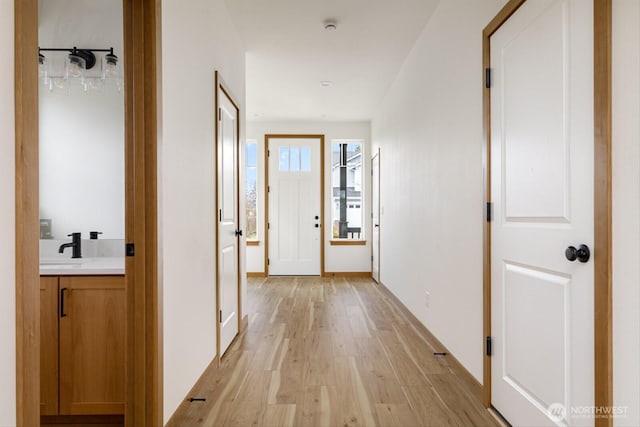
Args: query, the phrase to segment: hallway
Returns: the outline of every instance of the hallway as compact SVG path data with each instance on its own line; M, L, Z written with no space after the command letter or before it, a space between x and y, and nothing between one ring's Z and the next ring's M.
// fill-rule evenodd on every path
M447 356L433 356L438 350L420 331L404 309L391 299L386 291L368 278L269 277L249 279L247 304L250 326L231 346L218 369L209 367L189 397L203 398L207 401L183 402L167 426L450 426L493 426L498 425L472 394L472 388L448 366Z

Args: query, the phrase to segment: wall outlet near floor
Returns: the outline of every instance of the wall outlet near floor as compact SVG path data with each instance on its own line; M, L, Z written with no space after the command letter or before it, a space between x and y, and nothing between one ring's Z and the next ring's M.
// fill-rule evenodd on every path
M430 293L431 292L427 291L425 293L425 304L426 308L430 308Z

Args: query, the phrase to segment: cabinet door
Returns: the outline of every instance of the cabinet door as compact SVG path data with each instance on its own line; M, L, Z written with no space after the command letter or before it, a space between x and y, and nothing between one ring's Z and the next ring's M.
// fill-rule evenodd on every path
M40 367L41 365L40 382L41 380L40 391L41 415L58 415L58 383L59 379L58 374L58 317L59 313L58 304L58 277L50 277L44 276L40 278L40 311L41 315L40 320L41 334Z
M124 414L125 386L125 283L123 276L104 276L82 277L60 277L60 298L64 298L64 311L60 318L60 415L86 414Z

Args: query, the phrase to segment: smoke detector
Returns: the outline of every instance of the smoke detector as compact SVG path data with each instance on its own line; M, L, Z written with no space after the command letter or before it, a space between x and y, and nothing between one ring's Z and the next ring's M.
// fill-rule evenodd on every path
M328 20L324 22L324 29L328 31L333 31L337 29L337 22L334 20Z

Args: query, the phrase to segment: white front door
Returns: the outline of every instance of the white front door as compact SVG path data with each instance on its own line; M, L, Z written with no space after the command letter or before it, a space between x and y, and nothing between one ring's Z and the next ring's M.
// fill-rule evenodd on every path
M316 138L268 138L268 274L273 275L321 275L321 229L321 157L322 139Z
M219 355L222 356L239 331L239 300L238 296L239 262L238 247L239 237L236 232L238 228L238 150L239 141L238 128L238 110L230 98L222 89L218 87L219 111L219 119L217 153L218 210L218 264L219 310L218 316L220 339Z
M379 151L372 159L372 186L372 228L372 276L375 281L379 283L380 279L379 275L380 269L380 261L379 256L380 252L379 248L380 240L380 174L380 154Z
M491 318L493 335L492 376L492 405L514 426L593 425L593 418L580 409L592 407L594 401L593 298L593 253L587 262L569 260L564 251L571 246L578 248L582 243L592 249L594 240L593 171L593 2L585 0L527 0L491 38L491 191L493 206L491 261Z

